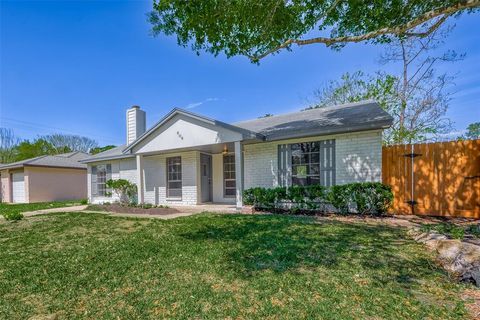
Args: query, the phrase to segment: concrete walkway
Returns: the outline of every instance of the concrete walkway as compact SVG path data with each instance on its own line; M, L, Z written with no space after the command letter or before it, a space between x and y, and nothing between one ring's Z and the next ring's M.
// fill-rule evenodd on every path
M118 217L139 218L146 218L155 219L168 220L181 217L185 217L201 213L199 212L183 212L168 214L160 215L146 214L124 213L116 213L101 211L95 211L85 210L84 213L95 213L107 215L114 217Z
M26 217L34 216L43 214L61 212L76 212L85 210L87 207L86 205L82 205L80 206L73 206L56 208L46 209L34 211L25 212L21 213Z
M180 217L184 217L189 216L203 212L204 210L194 210L191 208L184 208L187 209L183 212L161 215L145 214L123 213L114 213L110 212L100 211L85 210L87 207L87 205L80 206L74 206L55 208L39 210L35 211L23 212L24 217L29 217L52 213L63 212L73 212L96 213L108 215L115 217L145 218L150 218L166 220L172 219Z

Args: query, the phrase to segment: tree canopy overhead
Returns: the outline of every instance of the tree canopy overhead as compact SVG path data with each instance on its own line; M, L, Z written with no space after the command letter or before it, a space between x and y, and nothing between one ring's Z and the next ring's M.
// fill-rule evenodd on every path
M291 1L281 0L209 0L195 1L173 0L155 0L149 18L154 34L176 35L178 43L183 46L189 46L198 53L204 51L217 55L223 52L226 56L244 55L254 62L283 49L290 49L294 45L302 46L318 43L337 49L348 43L365 41L376 42L388 42L392 37L411 36L425 37L435 31L450 17L459 15L463 12L475 10L480 7L480 0L429 0L295 0Z

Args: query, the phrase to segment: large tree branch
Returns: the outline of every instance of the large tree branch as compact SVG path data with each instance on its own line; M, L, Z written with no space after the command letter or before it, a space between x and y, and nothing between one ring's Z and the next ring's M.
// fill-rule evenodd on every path
M405 35L410 36L421 37L425 37L429 35L438 29L452 14L451 13L449 14L445 14L441 17L432 25L426 31L422 32L405 32Z
M414 19L403 25L378 29L378 30L359 35L338 37L334 38L322 37L318 37L307 39L289 39L277 47L259 55L248 56L253 61L258 61L267 56L278 51L289 47L293 44L301 46L319 43L329 46L335 44L353 42L351 43L361 42L373 39L383 35L404 35L424 37L430 34L440 27L446 20L450 16L460 11L480 7L480 0L464 0L452 6L439 8L428 12ZM437 17L441 17L429 29L424 32L408 32L411 30Z

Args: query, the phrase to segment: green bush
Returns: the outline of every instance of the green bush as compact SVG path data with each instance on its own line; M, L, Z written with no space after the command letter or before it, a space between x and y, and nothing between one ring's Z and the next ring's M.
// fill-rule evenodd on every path
M476 225L471 225L466 228L466 233L467 233L477 238L480 238L480 223Z
M362 215L367 215L382 214L387 211L393 200L393 195L390 187L381 183L368 182L364 183L355 183L333 186L329 188L319 185L270 188L253 188L249 189L244 192L244 200L245 204L254 206L258 209L279 211L288 210L294 213L301 211L317 211L324 212L329 210L333 207L338 212L343 214L354 213Z
M11 221L17 221L23 219L23 217L24 217L22 213L14 211L9 211L11 212L6 212L2 213L2 214L6 220Z
M355 183L347 185L347 189L351 196L350 201L356 204L356 212L360 214L371 214L378 213L382 214L386 212L390 206L393 200L393 194L390 187L380 183L367 182L365 183Z
M352 195L350 191L351 185L347 184L348 185L337 185L330 187L329 191L327 194L327 200L339 213L346 214L350 212L349 208Z
M110 179L106 183L107 188L111 189L119 197L119 201L123 204L127 204L135 201L134 197L136 197L137 191L137 186L129 181L125 179L119 179L115 180Z
M88 203L88 199L81 199L80 202L80 204L85 205L89 204Z

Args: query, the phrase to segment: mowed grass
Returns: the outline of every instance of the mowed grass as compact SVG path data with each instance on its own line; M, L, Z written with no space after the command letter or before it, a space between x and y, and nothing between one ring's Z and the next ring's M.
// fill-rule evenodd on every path
M241 318L248 319L461 319L467 317L464 306L459 296L463 286L453 282L434 264L432 255L421 245L405 238L404 230L381 226L336 222L319 222L313 218L264 215L221 215L205 214L165 221L153 219L131 219L84 213L65 213L32 217L16 223L0 222L0 319L44 318L93 319L201 318L206 319Z
M16 204L0 203L0 214L9 212L16 212L20 213L25 212L40 210L55 208L66 207L71 206L80 205L80 200L70 200L72 201L67 201L45 202L34 203Z

